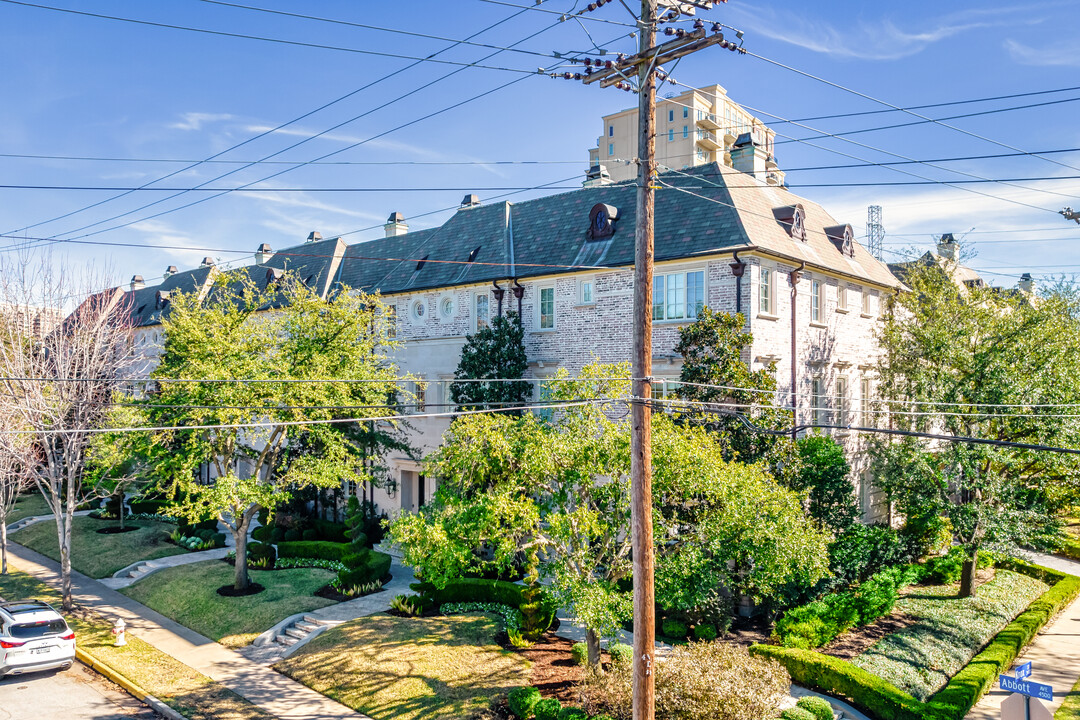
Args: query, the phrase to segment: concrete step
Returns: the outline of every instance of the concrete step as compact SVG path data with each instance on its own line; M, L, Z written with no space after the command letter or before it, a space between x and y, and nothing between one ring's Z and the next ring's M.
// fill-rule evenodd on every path
M284 634L288 636L299 640L304 638L309 634L308 632L297 628L294 626L285 629Z
M275 638L275 642L282 645L286 646L290 646L298 642L298 638L287 635L280 635Z
M306 633L309 633L315 630L319 627L321 627L321 623L310 623L312 622L299 621L294 624L293 627L302 631Z
M319 617L307 614L302 617L300 622L304 622L312 624L316 626L320 626L324 624L324 621Z

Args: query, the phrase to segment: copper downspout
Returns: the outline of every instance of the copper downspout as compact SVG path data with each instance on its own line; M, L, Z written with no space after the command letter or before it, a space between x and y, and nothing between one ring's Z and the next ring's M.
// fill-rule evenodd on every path
M733 253L733 261L730 266L732 273L736 280L736 306L737 314L742 314L742 279L746 268L746 264L740 261L738 257L738 250Z

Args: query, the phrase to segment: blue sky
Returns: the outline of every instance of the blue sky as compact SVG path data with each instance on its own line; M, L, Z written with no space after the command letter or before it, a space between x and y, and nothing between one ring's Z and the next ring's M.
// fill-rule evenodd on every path
M632 94L522 73L426 62L410 68L406 59L197 33L0 2L0 99L0 185L132 187L181 171L154 186L185 189L209 181L211 187L396 188L393 192L322 192L187 194L106 191L0 189L0 232L128 245L50 244L76 262L107 263L119 278L159 276L167 265L192 266L205 255L246 262L262 241L277 249L300 242L312 229L353 242L378 238L389 212L402 211L415 229L440 223L449 213L422 214L455 206L468 190L490 200L504 188L578 185L605 114L636 104ZM1011 285L1025 268L1038 275L1080 272L1080 226L1053 213L1067 205L1080 208L1079 152L976 160L901 169L934 180L960 179L954 170L989 179L1048 177L1052 180L967 185L975 193L946 186L798 187L826 183L900 182L919 179L880 167L834 170L794 169L905 158L928 159L1080 148L1080 90L920 110L932 118L1061 100L1056 104L947 121L972 135L932 124L854 135L861 146L829 138L779 144L776 158L794 189L862 232L869 203L883 205L888 248L929 247L931 233L966 233L974 264L998 284ZM1080 2L820 3L733 0L702 16L744 29L746 47L765 58L903 107L1080 86ZM573 0L548 0L532 10L533 0L378 3L361 0L236 0L242 4L461 40L498 22L471 42L526 50L500 53L480 64L522 70L555 66L551 52L584 51L596 44L632 52L630 15L614 2L582 21L558 22ZM40 0L40 4L83 12L372 52L426 57L450 46L450 42L273 14L201 0L142 2L115 0ZM686 85L722 84L732 98L764 114L789 119L884 109L881 105L763 60L714 48L684 59L672 74ZM900 112L774 125L781 134L800 138L917 120ZM495 50L459 44L436 56L451 63L475 63ZM339 150L320 165L185 163L164 160L201 161L247 140L217 160L306 162ZM18 158L9 155L121 158L125 161ZM540 164L475 165L476 161L544 161Z

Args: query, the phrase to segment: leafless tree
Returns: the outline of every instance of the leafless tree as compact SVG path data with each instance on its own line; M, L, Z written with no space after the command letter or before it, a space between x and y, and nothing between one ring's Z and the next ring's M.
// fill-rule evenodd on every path
M10 406L5 403L0 403L0 430L10 431L0 435L0 574L8 574L7 559L8 540L7 531L8 518L21 494L33 487L33 481L27 473L27 461L29 454L30 443L26 436L9 432L17 427ZM0 323L4 322L4 318L0 318Z
M85 464L92 435L106 425L115 394L121 390L119 371L130 361L130 314L125 293L120 288L100 289L108 286L101 273L85 270L77 273L48 255L22 253L0 260L0 301L18 321L0 325L0 393L17 429L4 431L5 435L26 437L31 446L25 472L41 491L54 516L60 553L62 602L65 609L72 608L71 569L72 531L75 510L102 497L109 491L86 481ZM73 310L58 324L36 321L37 309Z

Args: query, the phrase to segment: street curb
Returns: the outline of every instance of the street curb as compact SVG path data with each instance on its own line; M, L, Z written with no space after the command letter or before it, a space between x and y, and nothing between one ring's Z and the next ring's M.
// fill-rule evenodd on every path
M76 659L92 670L102 675L112 682L118 685L131 695L146 704L157 713L171 720L188 720L187 718L152 695L104 662L93 657L77 646L76 651Z

